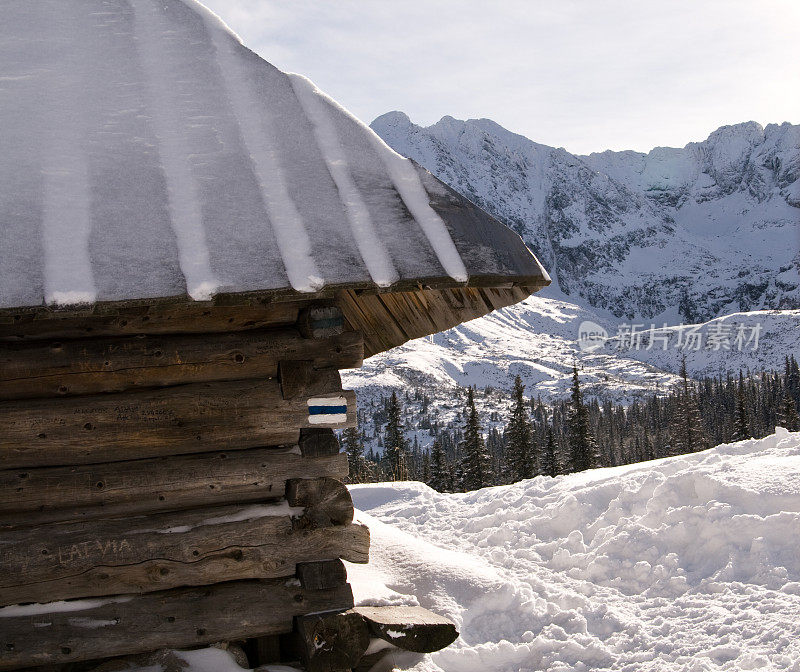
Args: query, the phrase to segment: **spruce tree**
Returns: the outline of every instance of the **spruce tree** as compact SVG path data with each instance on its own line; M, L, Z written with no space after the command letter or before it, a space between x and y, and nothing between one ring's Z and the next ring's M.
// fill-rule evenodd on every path
M794 401L787 391L783 399L780 410L777 417L778 425L783 427L789 431L795 432L800 431L800 418Z
M367 462L363 455L364 451L364 446L358 429L354 427L350 427L345 429L342 435L342 442L347 454L349 469L349 474L348 481L351 483L363 483L369 480L369 473Z
M388 476L392 481L408 480L407 456L408 447L404 432L401 407L395 391L393 391L387 407L387 423L384 435L384 454Z
M464 490L476 490L491 485L491 458L485 446L481 431L478 413L475 404L473 391L471 386L468 390L464 429L462 468L462 486Z
M506 458L512 482L534 477L537 472L536 456L534 450L531 423L528 416L527 406L523 397L524 387L520 376L516 376L514 381L513 396L513 405L510 419L506 429Z
M675 400L672 423L670 455L678 455L703 450L706 446L700 413L695 396L695 392L693 384L689 382L685 356L682 360L680 372L681 380Z
M590 428L588 410L584 403L579 381L577 366L573 365L573 379L569 412L567 423L568 427L570 458L570 471L577 472L601 466L600 461L599 450Z
M750 434L745 395L744 386L744 381L742 372L740 370L739 377L739 381L736 393L736 401L734 427L732 438L733 441L741 441L750 438Z
M447 463L447 458L440 442L438 440L433 443L431 451L430 462L430 476L428 481L428 485L439 492L446 492L449 488L450 476Z
M552 427L548 426L546 440L540 463L540 470L543 475L554 477L558 475L558 459L555 446L555 442Z

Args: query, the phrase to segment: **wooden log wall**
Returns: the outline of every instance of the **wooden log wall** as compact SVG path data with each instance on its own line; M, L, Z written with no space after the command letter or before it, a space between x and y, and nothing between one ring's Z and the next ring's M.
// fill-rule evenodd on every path
M353 503L342 480L349 469L332 430L355 424L355 394L342 390L339 369L361 366L364 341L359 333L345 331L341 312L328 306L308 311L296 307L279 313L272 329L265 317L245 327L232 313L229 327L216 333L191 333L189 325L165 311L155 333L124 335L119 317L83 325L78 317L65 321L63 333L42 322L29 335L0 328L0 575L0 669L82 660L249 637L265 637L293 632L295 616L317 611L346 610L354 605L340 560L367 562L370 532L353 521ZM216 326L225 319L224 312L204 317Z
M35 313L0 320L0 670L83 661L244 639L250 666L300 660L308 672L367 669L378 654L366 655L370 639L383 638L401 648L393 633L403 632L410 651L432 651L450 643L457 634L450 623L422 609L355 609L343 561L362 563L369 559L369 531L355 520L352 499L342 481L349 469L332 429L355 425L355 395L342 389L339 369L360 367L365 353L364 332L373 350L390 341L442 328L418 314L428 295L412 291L401 297L374 297L359 304L374 312L366 316L346 294L337 301L308 306L297 302L228 307L155 305L41 318ZM453 320L475 309L456 300L444 320ZM386 309L400 316L386 326L397 331L387 338L379 334ZM463 290L470 301L489 301L489 295Z

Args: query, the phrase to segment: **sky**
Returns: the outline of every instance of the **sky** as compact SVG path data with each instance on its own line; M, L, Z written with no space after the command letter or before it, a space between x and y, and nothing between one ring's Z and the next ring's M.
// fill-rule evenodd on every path
M647 151L655 146L680 146L704 139L719 126L753 120L761 123L800 122L800 0L256 0L202 0L240 35L245 44L282 70L302 73L366 123L390 110L403 110L416 124L431 125L447 114L456 118L488 118L535 141L582 154L606 149Z

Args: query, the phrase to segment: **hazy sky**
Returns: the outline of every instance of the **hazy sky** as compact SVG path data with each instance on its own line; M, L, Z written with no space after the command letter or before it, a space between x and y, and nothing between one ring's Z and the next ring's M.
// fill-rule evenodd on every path
M494 2L471 0L204 0L251 48L281 69L304 74L367 123L384 112L397 109L406 112L414 122L427 125L446 115L462 118L487 117L536 141L584 154L609 148L647 150L657 145L678 146L704 138L720 125L749 121L800 123L800 0L498 0Z

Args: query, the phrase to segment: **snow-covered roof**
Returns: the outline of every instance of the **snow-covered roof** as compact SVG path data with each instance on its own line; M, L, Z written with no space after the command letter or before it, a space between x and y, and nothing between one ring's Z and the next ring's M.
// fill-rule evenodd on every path
M284 74L242 45L218 18L194 0L12 0L3 5L0 42L0 309L183 296L204 300L221 293L278 291L312 293L331 287L376 287L484 285L516 282L533 287L548 283L547 275L519 237L408 160L393 152L378 136L302 76Z

